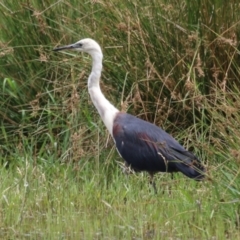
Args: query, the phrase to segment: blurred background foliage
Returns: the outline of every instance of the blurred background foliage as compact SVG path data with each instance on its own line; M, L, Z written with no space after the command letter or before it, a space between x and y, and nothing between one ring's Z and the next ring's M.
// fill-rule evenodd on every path
M89 99L86 82L91 67L89 56L73 53L57 54L51 51L54 47L74 42L86 37L90 37L98 41L104 52L104 70L102 76L102 89L109 100L120 109L161 126L173 135L187 147L200 155L209 167L227 160L232 167L232 171L239 170L240 153L239 144L240 71L239 66L239 18L240 6L238 2L221 0L209 1L178 1L172 0L160 1L156 0L146 1L56 1L49 0L45 1L2 1L0 9L1 23L0 46L0 70L1 84L0 107L1 124L0 151L7 161L12 161L12 148L17 148L20 152L25 150L24 144L31 143L33 153L36 158L42 154L55 154L57 159L78 161L87 156L91 157L98 147L94 142L101 136L103 148L113 146L106 131Z

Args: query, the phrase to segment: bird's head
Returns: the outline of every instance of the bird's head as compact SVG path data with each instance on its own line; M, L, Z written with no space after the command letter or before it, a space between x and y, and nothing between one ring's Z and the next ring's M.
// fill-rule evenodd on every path
M53 49L53 51L69 50L73 50L83 52L85 52L91 55L93 55L95 53L101 53L101 49L98 43L94 40L89 38L85 38L75 43L68 45L67 45Z

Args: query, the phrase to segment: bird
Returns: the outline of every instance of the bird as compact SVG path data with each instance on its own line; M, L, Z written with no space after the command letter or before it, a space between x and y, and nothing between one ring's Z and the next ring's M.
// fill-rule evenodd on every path
M92 67L91 72L88 78L88 89L91 99L107 129L115 142L116 148L119 154L125 160L125 165L136 172L147 171L150 175L150 182L153 186L156 193L156 186L152 176L159 172L166 172L170 173L179 172L192 179L199 181L205 179L205 168L202 162L191 152L187 150L176 140L169 134L161 128L154 124L119 110L105 97L100 88L100 80L103 64L103 54L100 45L94 40L90 38L86 38L72 44L54 48L53 51L72 50L88 53L92 59Z

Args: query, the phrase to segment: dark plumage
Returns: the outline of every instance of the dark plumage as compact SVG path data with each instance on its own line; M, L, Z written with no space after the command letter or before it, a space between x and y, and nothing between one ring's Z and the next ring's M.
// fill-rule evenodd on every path
M204 167L196 156L182 147L175 139L163 130L155 125L128 114L124 113L118 113L114 119L113 128L113 135L118 151L122 157L131 168L136 171L146 171L152 174L158 172L181 172L185 175L196 180L200 180L204 178Z

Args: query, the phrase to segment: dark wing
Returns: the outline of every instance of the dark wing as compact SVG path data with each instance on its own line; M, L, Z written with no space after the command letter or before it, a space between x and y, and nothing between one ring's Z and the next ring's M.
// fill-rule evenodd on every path
M197 157L185 149L171 136L163 130L155 125L125 113L118 113L114 121L113 128L113 135L118 151L122 157L134 170L138 171L159 172L157 171L166 172L171 172L180 171L187 176L199 180L204 177L204 169Z

